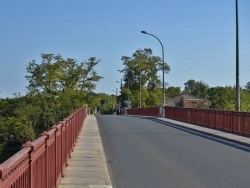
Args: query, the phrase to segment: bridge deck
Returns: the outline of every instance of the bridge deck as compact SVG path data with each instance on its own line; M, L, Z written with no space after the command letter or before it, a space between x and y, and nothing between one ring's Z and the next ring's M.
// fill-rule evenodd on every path
M82 188L86 187L91 188L111 188L112 186L108 170L105 156L101 140L100 135L95 116L90 114L86 119L84 123L83 127L79 136L75 147L64 173L64 177L61 179L60 183L59 188Z
M94 115L90 115L85 121L82 129L73 152L69 161L66 169L64 173L65 175L60 182L59 188L92 188L112 188L112 186L105 156L96 119ZM165 122L173 124L200 132L210 135L248 146L250 146L250 138L232 134L217 130L203 127L191 124L168 119L164 118L155 118L156 120Z

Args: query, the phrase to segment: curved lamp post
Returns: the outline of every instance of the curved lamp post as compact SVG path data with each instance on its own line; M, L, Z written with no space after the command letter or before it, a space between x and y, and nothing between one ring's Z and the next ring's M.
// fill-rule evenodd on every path
M164 72L164 67L165 69L164 60L164 50L163 45L159 38L152 34L148 33L145 31L141 31L142 34L145 34L150 35L157 39L160 43L162 48L162 63L163 75L161 76L163 76L162 80L163 78L162 83L162 96L163 94L162 98L162 102L164 107L165 105L165 87Z

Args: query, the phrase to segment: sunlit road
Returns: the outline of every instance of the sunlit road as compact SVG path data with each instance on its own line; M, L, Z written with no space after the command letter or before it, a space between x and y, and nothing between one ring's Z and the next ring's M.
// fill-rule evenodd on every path
M188 130L181 130L177 127L168 123L158 122L153 119L111 115L97 115L97 120L99 125L110 172L112 183L115 188L150 188L183 187L200 187L198 188L213 187L250 187L250 152L249 148L239 146L232 143L221 140Z

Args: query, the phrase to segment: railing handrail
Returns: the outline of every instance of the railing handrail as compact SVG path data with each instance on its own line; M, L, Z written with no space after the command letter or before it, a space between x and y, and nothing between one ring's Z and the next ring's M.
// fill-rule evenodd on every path
M186 122L203 126L210 128L218 129L224 131L231 132L231 133L250 137L250 112L242 112L223 110L208 109L188 108L179 107L165 106L165 117L168 118ZM157 116L157 111L154 110L160 107L148 107L146 108L136 108L127 110L127 114L137 115Z
M70 115L62 121L56 125L52 126L48 132L43 132L37 139L32 142L28 142L24 144L22 149L11 157L5 161L0 165L0 187L7 188L13 186L19 188L53 188L57 186L57 182L59 178L63 175L63 169L66 164L70 154L72 152L74 144L77 138L84 120L87 116L88 110L86 106L84 106L78 110Z

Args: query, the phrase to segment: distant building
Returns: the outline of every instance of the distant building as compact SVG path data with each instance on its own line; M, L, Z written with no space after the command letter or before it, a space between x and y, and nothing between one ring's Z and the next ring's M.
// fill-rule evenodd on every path
M198 107L209 108L209 107L211 104L212 103L208 100L204 98L200 98L190 95L186 94L183 94L170 98L167 99L167 104L168 106L172 106L188 108L196 108Z

